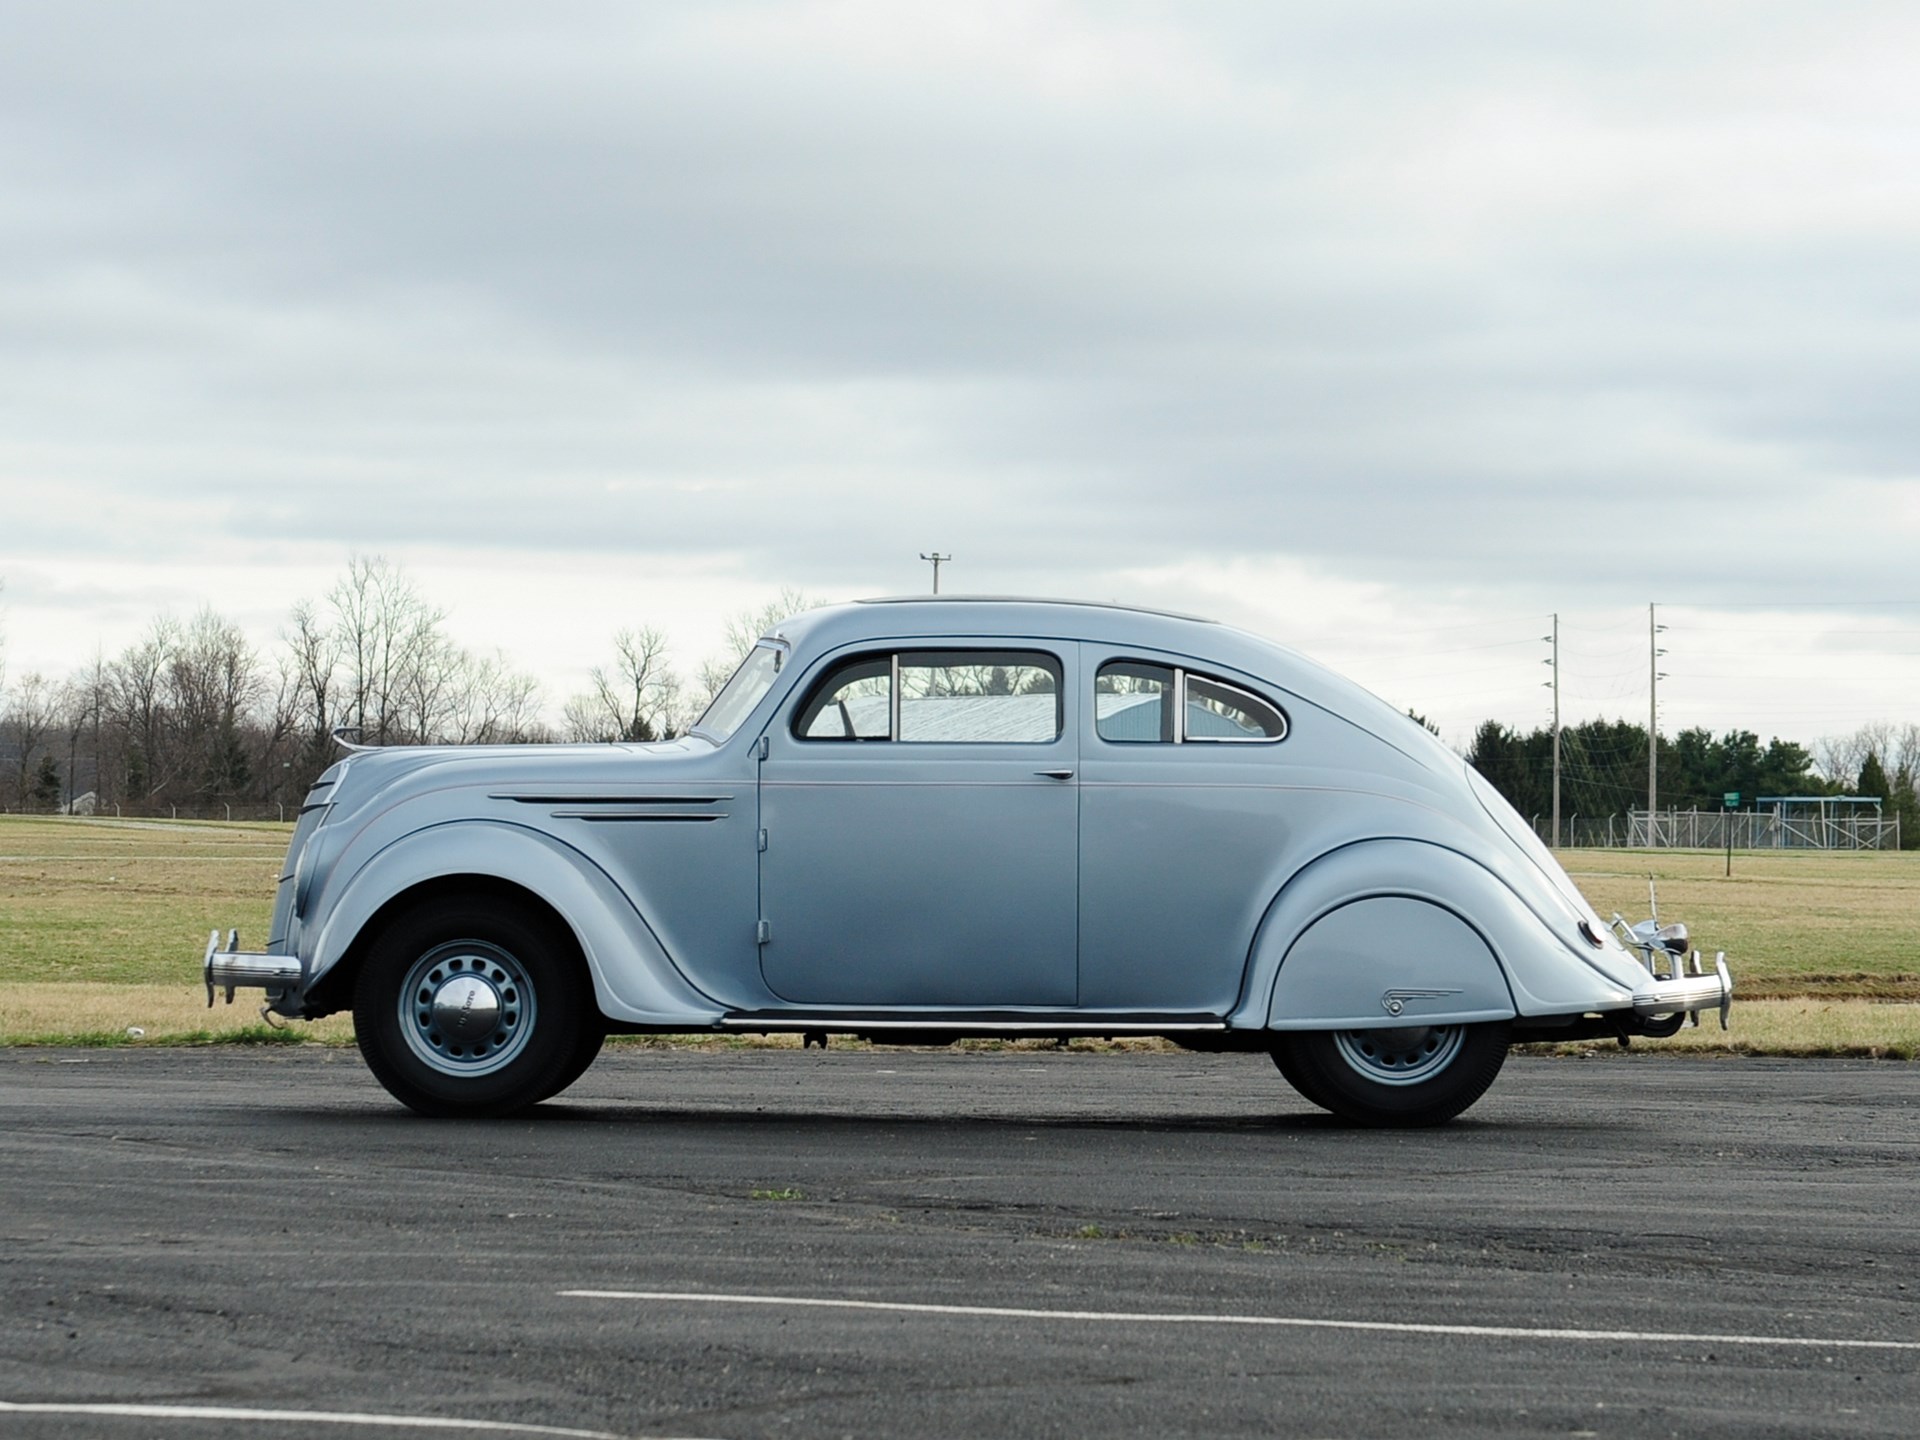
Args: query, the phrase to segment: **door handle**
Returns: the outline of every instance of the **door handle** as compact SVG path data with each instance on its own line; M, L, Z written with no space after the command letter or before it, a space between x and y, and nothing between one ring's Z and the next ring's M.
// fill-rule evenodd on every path
M1068 780L1072 778L1075 772L1071 769L1049 769L1033 772L1040 777L1061 780Z

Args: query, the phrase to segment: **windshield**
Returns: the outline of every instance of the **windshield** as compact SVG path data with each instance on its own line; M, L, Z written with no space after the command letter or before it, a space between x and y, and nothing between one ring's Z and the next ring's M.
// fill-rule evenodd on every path
M751 651L692 728L717 743L724 741L738 728L768 691L784 662L785 648L770 642L762 642Z

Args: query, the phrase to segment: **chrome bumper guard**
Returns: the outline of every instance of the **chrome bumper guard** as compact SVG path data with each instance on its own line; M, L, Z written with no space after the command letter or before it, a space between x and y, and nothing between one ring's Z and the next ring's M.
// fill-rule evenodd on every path
M1674 974L1667 978L1652 978L1633 993L1632 1001L1634 1014L1648 1018L1688 1013L1696 1025L1701 1010L1718 1009L1722 1029L1727 1029L1733 986L1723 951L1716 955L1712 974L1704 971L1699 951L1693 951L1688 971L1682 972L1678 956L1673 957Z
M226 1002L232 1004L236 987L263 988L271 991L291 989L302 979L302 965L297 956L240 952L238 929L229 931L225 950L220 949L220 934L216 929L210 935L203 966L209 1009L214 1006L216 989L224 989Z

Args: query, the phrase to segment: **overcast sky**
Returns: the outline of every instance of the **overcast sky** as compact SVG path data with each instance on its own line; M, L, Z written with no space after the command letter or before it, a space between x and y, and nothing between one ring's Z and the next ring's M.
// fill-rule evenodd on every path
M943 589L1109 598L1207 613L1297 644L1465 740L1479 718L1544 724L1548 613L1562 612L1567 715L1646 715L1648 603L1662 604L1662 727L1741 725L1806 741L1878 718L1920 721L1920 7L1905 3L973 4L112 4L0 2L0 609L9 673L62 672L128 644L157 612L215 605L269 648L290 604L325 590L355 550L399 560L450 613L453 632L541 674L556 708L624 624L661 624L689 669L717 640L720 618L791 586L828 599L926 588L925 549L952 553Z

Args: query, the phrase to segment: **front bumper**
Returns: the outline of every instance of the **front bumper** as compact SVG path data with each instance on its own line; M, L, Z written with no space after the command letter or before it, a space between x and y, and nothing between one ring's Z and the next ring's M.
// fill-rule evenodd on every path
M227 1003L232 1004L236 988L263 988L270 992L286 991L297 987L304 973L298 956L240 952L238 930L229 930L226 949L220 949L220 934L216 929L210 936L203 965L209 1009L214 1005L216 990L224 990Z

